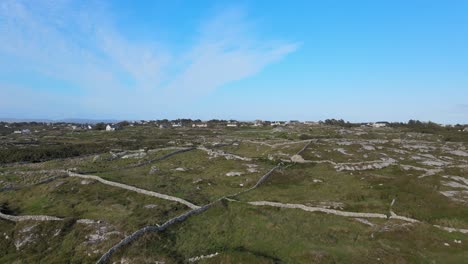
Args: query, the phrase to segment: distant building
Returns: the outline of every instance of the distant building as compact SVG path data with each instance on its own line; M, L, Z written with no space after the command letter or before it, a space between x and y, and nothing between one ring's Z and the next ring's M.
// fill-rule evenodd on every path
M161 129L163 129L167 128L167 125L163 124L160 124L159 127Z
M296 125L301 123L297 120L290 120L288 123L288 125Z
M308 125L317 125L318 123L319 122L309 121L304 121L303 124Z
M237 127L238 126L237 122L233 122L229 121L226 126L229 127Z
M258 127L263 126L263 121L261 120L255 120L253 124L254 127Z
M31 133L30 129L24 129L20 131L22 132L20 133L25 134L30 134Z
M368 126L375 128L379 128L386 127L387 124L383 122L378 122L374 123L368 123Z
M199 123L195 124L192 124L192 127L204 128L208 127L207 123Z
M114 125L112 125L108 124L106 127L106 131L114 131L118 129L118 126Z
M23 133L19 130L17 130L12 133L16 134L20 134Z
M182 123L178 122L174 122L173 124L172 122L172 127L182 127Z
M285 124L285 122L279 121L275 121L270 124L272 126L284 126Z

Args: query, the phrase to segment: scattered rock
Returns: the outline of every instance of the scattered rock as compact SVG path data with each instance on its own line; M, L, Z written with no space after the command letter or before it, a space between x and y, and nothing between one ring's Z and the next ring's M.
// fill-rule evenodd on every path
M460 150L456 150L452 151L449 151L448 153L458 156L464 157L468 157L468 153Z
M188 259L188 262L196 262L200 260L207 259L215 257L220 254L217 252L209 255L194 257Z
M254 168L249 168L246 170L250 173L254 173L258 172L258 170Z
M355 220L366 225L373 227L374 225L374 224L367 220L368 219L360 218L355 218Z
M194 179L193 184L198 184L204 181L202 180L204 179L199 178L195 180Z
M346 150L342 148L337 148L339 149L334 149L334 151L336 151L342 154L347 156L351 156L351 154L347 153L347 151Z
M368 151L372 151L376 150L374 146L370 145L362 145L362 147L363 149Z
M88 180L83 180L79 183L82 185L87 185L92 183L94 181Z
M301 155L294 155L291 157L291 161L293 162L300 163L304 163L305 161Z
M76 223L90 225L98 223L97 221L90 219L80 219L76 221Z
M122 156L122 159L140 159L146 156L146 152L142 151L139 151L139 152L131 154L129 154Z
M152 166L150 169L149 174L154 174L159 171L159 168L155 166Z
M240 176L244 173L240 172L233 171L226 173L226 176L231 177L236 176Z

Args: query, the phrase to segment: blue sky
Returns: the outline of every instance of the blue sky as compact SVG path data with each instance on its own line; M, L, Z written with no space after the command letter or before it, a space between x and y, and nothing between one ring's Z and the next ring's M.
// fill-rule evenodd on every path
M60 118L127 119L197 118L311 120L338 118L353 121L406 121L410 119L430 120L442 123L468 123L468 5L468 1L240 1L95 1L51 0L37 1L1 0L0 5L0 118Z

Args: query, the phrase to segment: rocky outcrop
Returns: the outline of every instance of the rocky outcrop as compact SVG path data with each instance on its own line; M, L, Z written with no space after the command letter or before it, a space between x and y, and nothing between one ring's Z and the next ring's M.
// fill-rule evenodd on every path
M433 226L443 230L451 233L454 232L459 232L464 234L468 234L468 229L462 229L447 227L441 226L439 225L435 225Z
M156 158L142 162L136 164L131 166L125 167L128 168L133 168L145 166L155 162L163 160L178 154L194 150L197 149L194 147L191 147L187 148L176 148L178 149L172 152Z
M207 259L215 257L220 254L217 252L212 254L199 256L197 257L193 257L188 259L188 262L195 262L205 259Z
M232 160L235 159L245 161L250 161L253 159L246 157L244 157L226 152L221 150L217 150L209 149L204 147L200 147L197 149L207 152L207 153L211 159L212 158L223 157L228 160Z
M345 163L337 164L334 166L337 171L358 171L369 170L382 169L397 163L397 161L391 158L385 158L380 161L369 162L357 163Z

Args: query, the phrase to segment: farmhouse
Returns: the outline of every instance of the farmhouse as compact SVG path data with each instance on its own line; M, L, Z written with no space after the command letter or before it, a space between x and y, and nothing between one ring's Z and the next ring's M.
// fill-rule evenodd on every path
M263 121L261 120L255 120L255 122L253 124L254 127L258 127L263 126Z
M237 122L230 122L230 120L227 124L227 127L237 127L238 126Z
M119 126L112 124L113 125L108 124L106 127L106 131L114 131L119 129Z
M374 123L369 123L367 124L369 127L378 128L386 127L386 123L384 122L378 122Z
M285 124L285 122L279 121L275 121L270 124L272 126L284 126Z

